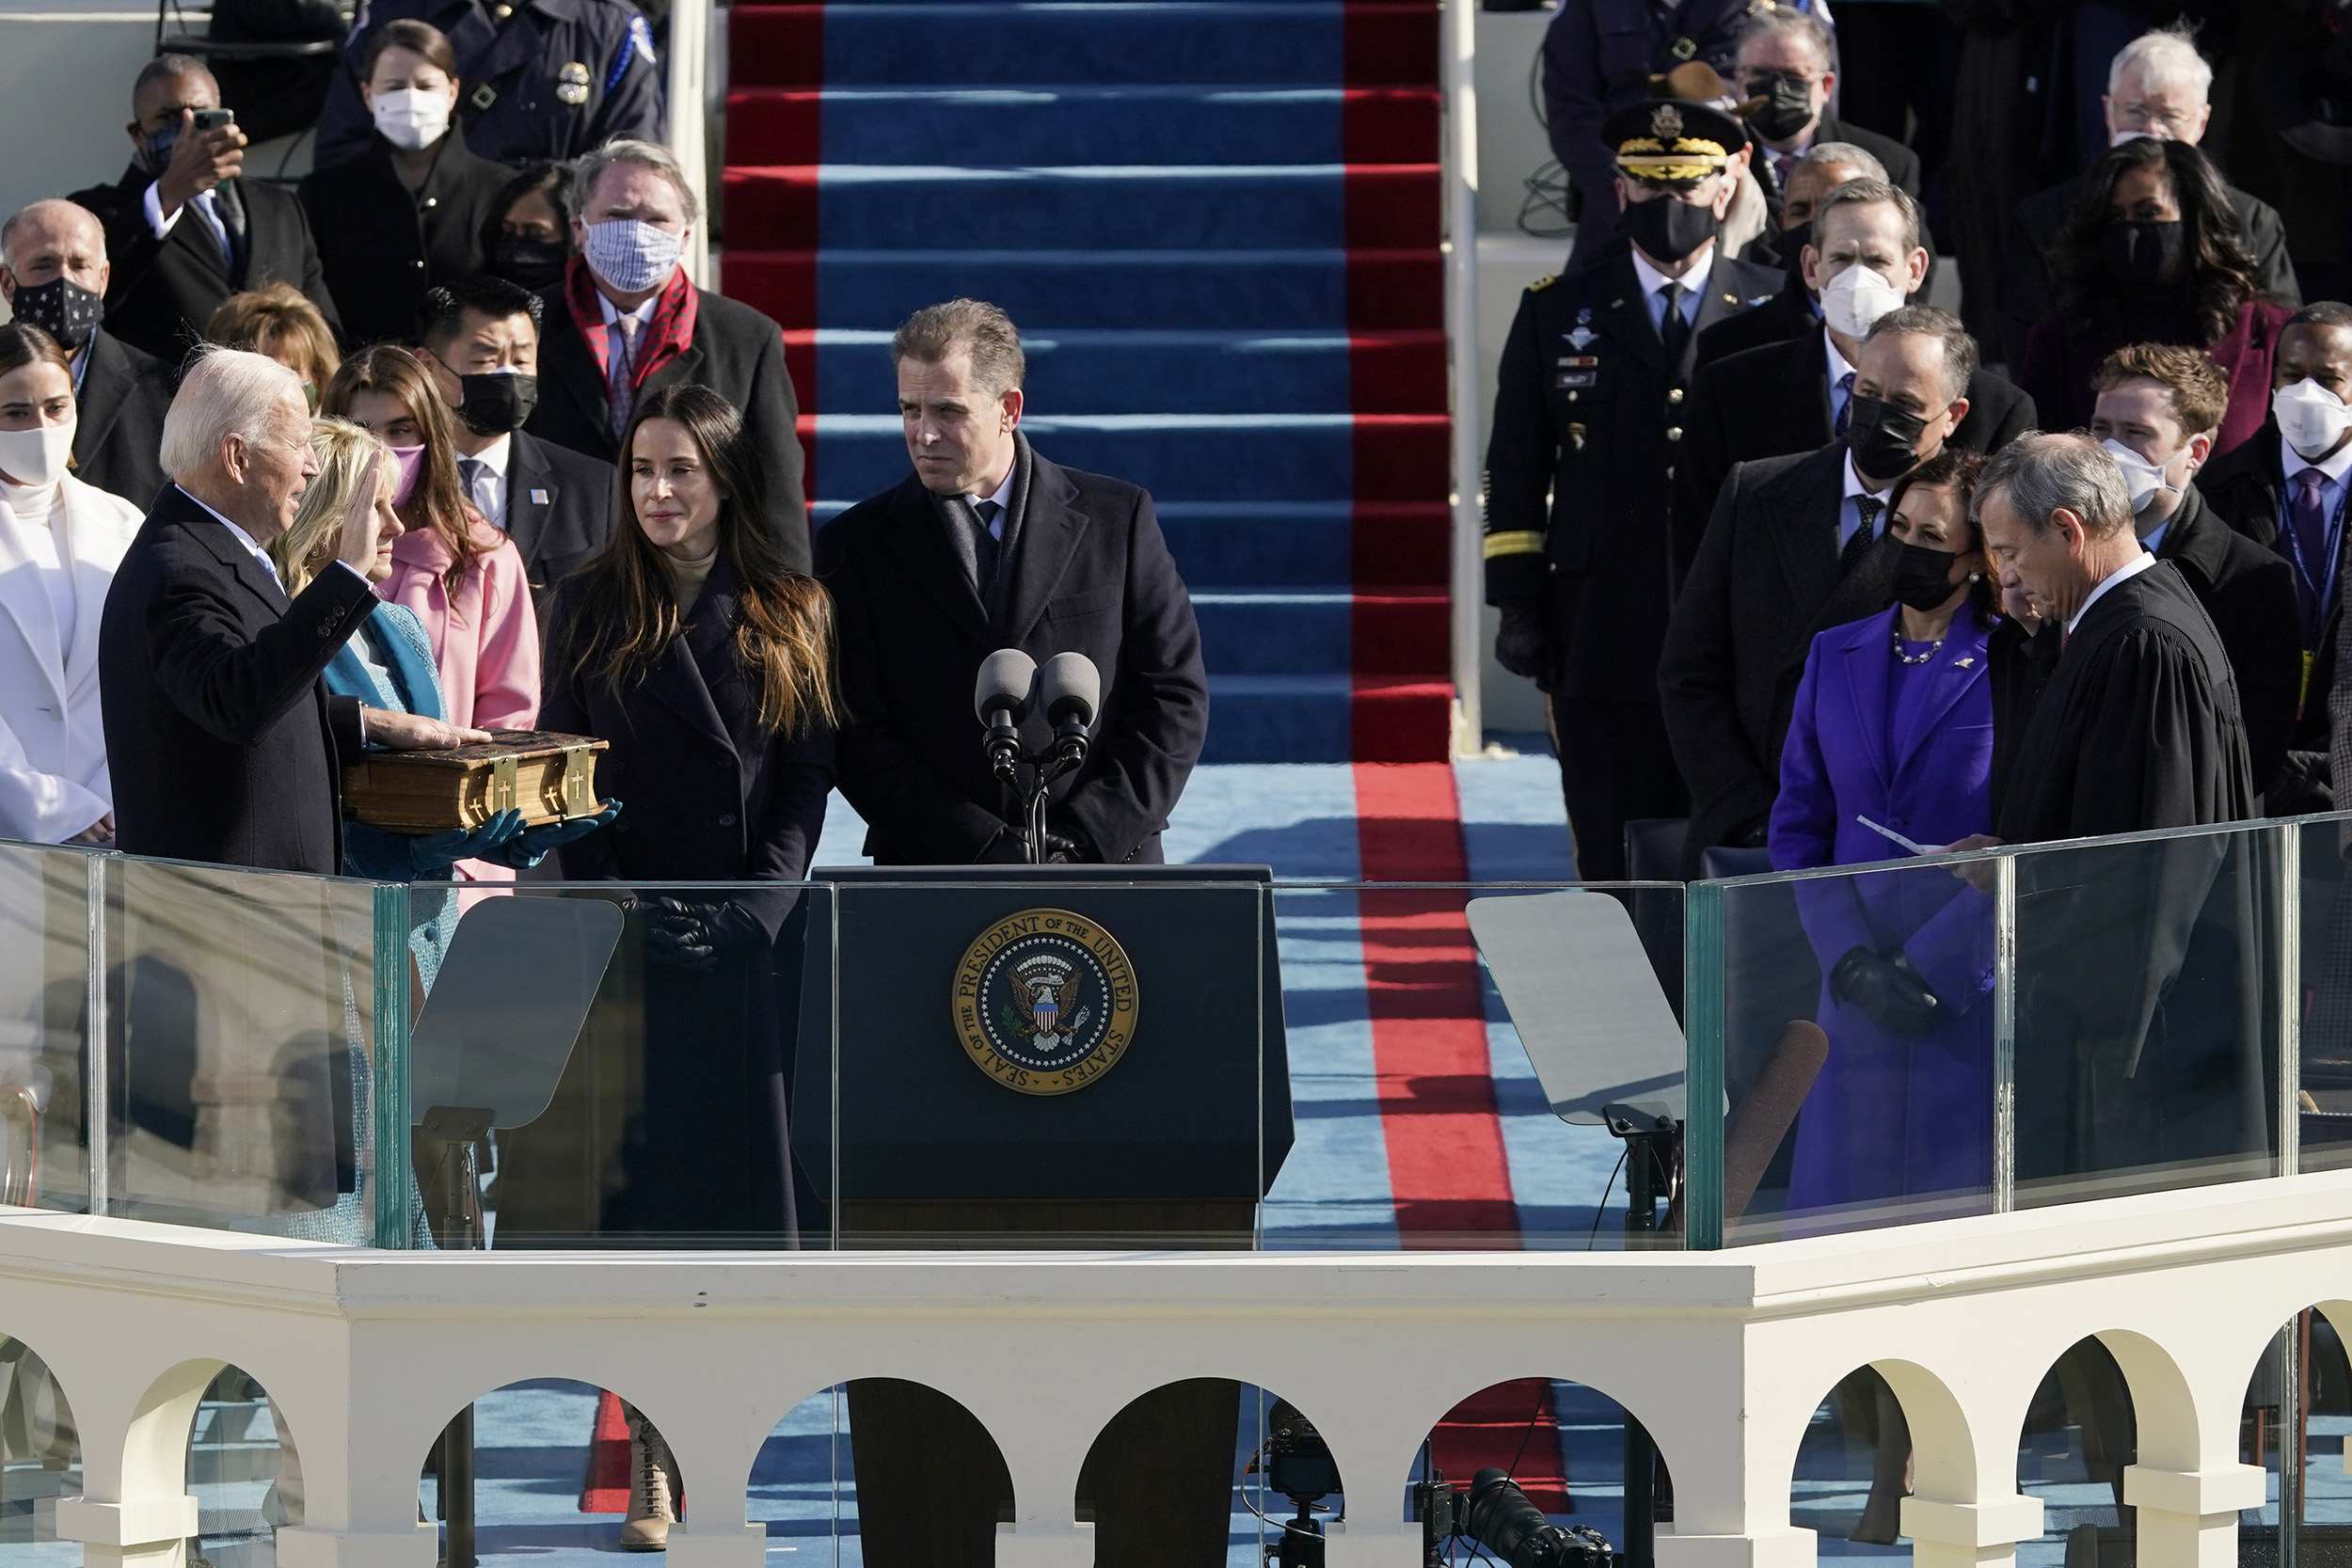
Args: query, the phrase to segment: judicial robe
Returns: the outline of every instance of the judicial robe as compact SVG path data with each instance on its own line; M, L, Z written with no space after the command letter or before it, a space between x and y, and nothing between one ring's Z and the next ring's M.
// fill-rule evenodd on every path
M2217 631L2176 569L2161 562L2101 595L2072 634L2019 741L1994 833L2007 843L2033 843L2249 818L2257 814L2237 692Z
M2264 1147L2263 1012L2267 952L2264 857L2247 836L2216 834L2045 850L2017 861L2017 1170L2021 1183L2071 1182L2158 1164L2258 1155ZM2250 819L2257 812L2236 689L2217 632L2176 568L2162 561L2100 596L2069 637L2011 757L1994 832L2009 843L2040 843Z

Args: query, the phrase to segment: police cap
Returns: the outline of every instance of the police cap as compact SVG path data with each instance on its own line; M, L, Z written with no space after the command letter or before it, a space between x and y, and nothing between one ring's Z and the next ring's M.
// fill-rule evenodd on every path
M1729 115L1705 103L1671 100L1647 100L1621 108L1608 117L1602 127L1603 142L1612 151L1617 172L1630 179L1666 185L1689 184L1722 171L1748 139L1742 125Z

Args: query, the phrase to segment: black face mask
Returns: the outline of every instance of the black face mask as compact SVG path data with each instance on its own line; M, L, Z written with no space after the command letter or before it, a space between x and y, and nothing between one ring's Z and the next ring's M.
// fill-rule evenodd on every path
M167 169L173 150L180 133L180 126L175 123L149 135L144 141L142 156L148 172L159 177Z
M1766 104L1750 115L1748 122L1760 135L1771 140L1783 140L1799 135L1813 119L1816 111L1811 101L1811 85L1801 78L1784 74L1775 74L1771 79Z
M1896 408L1883 401L1855 394L1851 399L1846 443L1856 470L1871 479L1887 482L1899 477L1923 460L1915 449L1927 425L1927 419Z
M2162 282L2172 271L2184 252L2184 224L2179 221L2124 220L2112 223L2103 238L2104 260L2111 278L2128 288L2142 289Z
M1905 542L1900 544L1892 577L1892 591L1896 599L1906 607L1924 612L1939 608L1951 597L1957 586L1949 580L1949 572L1956 559L1956 554Z
M474 434L486 436L506 435L520 427L530 417L538 400L538 379L534 374L487 373L459 376L463 399L456 412L459 420Z
M15 318L40 328L70 352L78 351L87 343L102 321L104 311L104 296L81 287L62 276L44 283L18 289L12 305Z
M551 286L563 277L569 251L564 243L518 234L505 234L501 236L492 255L491 270L498 276L527 289L537 290Z
M1624 229L1630 241L1651 259L1671 263L1681 261L1718 234L1720 223L1710 207L1697 206L1669 195L1628 206L1624 212Z

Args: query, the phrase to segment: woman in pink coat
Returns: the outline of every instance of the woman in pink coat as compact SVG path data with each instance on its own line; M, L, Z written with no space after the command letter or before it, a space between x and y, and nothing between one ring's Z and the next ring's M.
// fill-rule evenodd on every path
M453 722L489 730L534 728L540 689L540 646L524 563L515 545L469 504L459 475L448 412L421 364L405 349L384 343L363 350L340 367L322 401L321 412L346 418L382 436L405 467L398 510L408 530L395 546L393 575L376 586L379 596L415 610L428 630Z
M374 586L378 596L414 610L431 640L451 722L489 730L536 728L541 656L537 623L523 561L515 545L467 502L453 441L450 415L421 365L404 348L379 343L342 362L321 401L321 413L344 417L384 437L404 467L396 509L408 530L394 546L392 573ZM458 862L457 876L466 880L513 880L514 871L484 861Z

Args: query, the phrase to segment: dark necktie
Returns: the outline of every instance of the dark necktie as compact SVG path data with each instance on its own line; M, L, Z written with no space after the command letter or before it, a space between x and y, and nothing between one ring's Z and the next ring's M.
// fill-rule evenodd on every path
M227 238L227 261L232 280L243 284L247 248L246 216L240 190L233 182L224 182L213 188L214 207Z
M1856 375L1855 371L1850 370L1840 377L1836 388L1843 396L1844 401L1839 404L1834 422L1834 435L1842 438L1848 431L1851 410L1851 396Z
M634 343L639 323L631 317L622 316L607 325L608 388L612 434L616 442L626 431L634 403Z
M993 579L1000 553L1000 544L992 531L1002 509L994 499L981 499L973 504L973 509L979 525L974 542L977 578L976 587L985 601Z
M1660 292L1664 307L1660 325L1661 338L1669 359L1678 364L1689 337L1689 325L1681 314L1680 302L1685 291L1678 281L1669 280Z
M1876 539L1876 520L1883 506L1883 501L1866 495L1853 498L1860 522L1846 542L1840 553L1839 568L1841 577L1851 570Z
M2307 635L2321 623L2324 613L2324 598L2331 565L2326 555L2328 522L2323 488L2327 475L2315 467L2306 467L2292 478L2294 489L2289 507L2289 522L2295 535L2298 595Z

